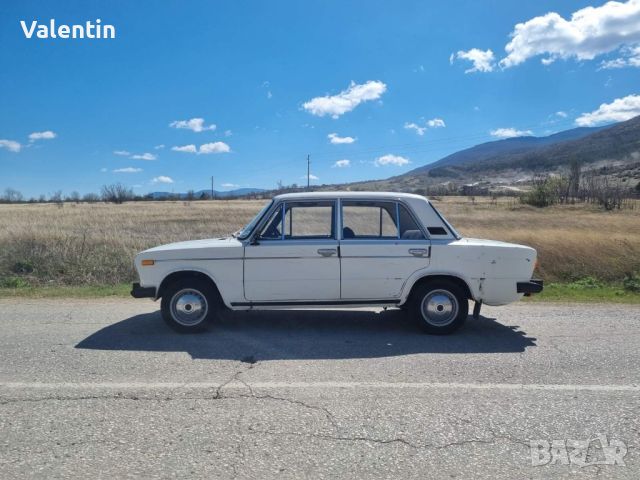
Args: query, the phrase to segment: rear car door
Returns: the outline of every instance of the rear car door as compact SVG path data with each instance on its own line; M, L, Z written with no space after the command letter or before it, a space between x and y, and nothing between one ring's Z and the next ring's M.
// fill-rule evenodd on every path
M336 200L321 200L317 201L287 201L280 203L262 228L255 242L245 247L244 271L244 286L245 298L250 301L266 302L275 301L306 302L336 300L340 299L340 262L338 253Z
M348 300L387 300L399 297L404 283L414 272L429 266L430 243L425 233L408 208L402 202L383 200L354 200L342 199L341 204L341 236L340 240L341 262L341 298Z

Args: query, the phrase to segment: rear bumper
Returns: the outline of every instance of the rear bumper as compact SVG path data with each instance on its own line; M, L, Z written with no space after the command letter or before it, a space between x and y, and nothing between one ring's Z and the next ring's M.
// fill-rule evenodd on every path
M527 282L517 282L517 293L522 293L526 295L530 295L534 293L540 293L543 289L543 280L533 279Z
M156 298L156 287L141 287L139 283L133 283L131 292L131 296L135 298Z

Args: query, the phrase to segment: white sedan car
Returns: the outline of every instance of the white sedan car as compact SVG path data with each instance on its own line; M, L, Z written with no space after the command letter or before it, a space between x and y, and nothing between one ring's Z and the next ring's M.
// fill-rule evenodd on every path
M542 290L542 281L531 279L536 262L536 251L530 247L496 241L461 237L425 197L410 194L371 192L323 192L286 194L274 197L247 226L230 237L173 243L145 250L136 256L135 263L140 279L131 292L134 297L161 298L162 317L171 327L181 332L202 331L224 308L233 310L339 306L393 306L403 308L427 333L440 334L449 333L460 327L468 316L468 300L475 301L473 316L478 317L481 304L504 305Z

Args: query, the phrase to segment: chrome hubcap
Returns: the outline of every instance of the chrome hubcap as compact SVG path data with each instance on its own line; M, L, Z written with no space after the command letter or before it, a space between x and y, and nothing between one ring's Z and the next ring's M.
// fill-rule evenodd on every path
M433 290L423 298L421 306L421 312L424 319L427 323L436 326L445 326L453 322L457 316L459 307L457 299L449 292L445 290Z
M172 316L176 322L184 326L194 326L202 322L206 316L208 311L208 305L205 296L199 291L192 289L183 289L176 293L171 300L171 312Z

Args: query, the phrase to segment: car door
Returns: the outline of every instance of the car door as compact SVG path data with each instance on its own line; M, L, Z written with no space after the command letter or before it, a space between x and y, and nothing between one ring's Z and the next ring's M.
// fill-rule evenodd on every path
M255 241L245 247L244 270L244 290L246 299L253 302L268 302L272 301L287 302L305 302L340 300L340 262L338 253L336 201L318 200L320 201L288 201L280 203L262 228Z
M410 211L403 203L393 201L341 200L341 234L340 244L341 258L341 298L346 300L367 299L383 300L396 298L400 296L404 283L414 272L429 267L430 242Z

